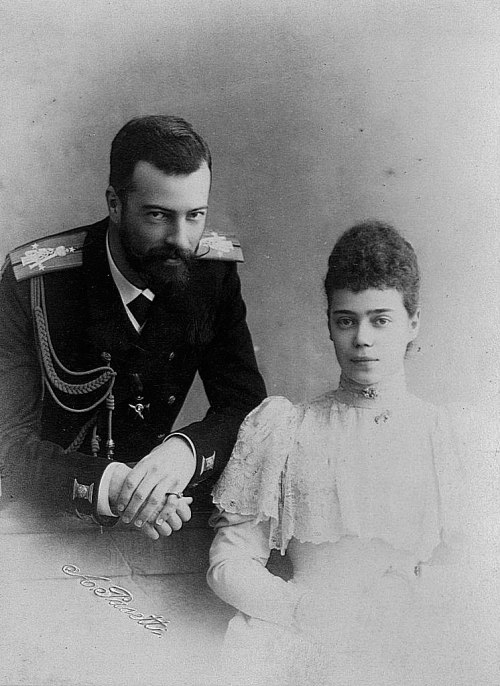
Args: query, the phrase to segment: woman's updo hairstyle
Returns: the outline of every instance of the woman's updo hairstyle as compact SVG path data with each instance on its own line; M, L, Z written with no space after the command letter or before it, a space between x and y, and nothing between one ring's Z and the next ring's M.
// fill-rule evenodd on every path
M346 230L337 241L329 257L327 274L325 279L324 286L330 310L333 291L340 289L347 289L357 292L372 288L379 289L395 288L402 294L403 302L409 316L413 316L418 308L419 298L420 275L416 255L413 248L391 225L376 221L366 221Z

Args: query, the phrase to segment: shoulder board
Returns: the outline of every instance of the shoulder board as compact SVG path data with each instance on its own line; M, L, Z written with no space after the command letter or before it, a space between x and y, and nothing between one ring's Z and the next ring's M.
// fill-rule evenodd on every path
M239 239L233 234L222 231L208 231L203 234L198 247L197 254L198 259L207 260L217 260L239 262L244 262L244 259Z
M15 249L9 255L17 281L21 281L43 273L64 270L81 266L83 261L82 249L88 232L79 230L63 233L43 238L35 242L26 244Z

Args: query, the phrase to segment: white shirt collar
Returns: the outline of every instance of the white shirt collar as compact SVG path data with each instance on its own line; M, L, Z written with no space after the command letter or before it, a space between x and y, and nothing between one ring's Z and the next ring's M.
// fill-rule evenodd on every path
M122 300L125 306L129 304L133 300L141 293L152 302L155 296L153 292L148 288L142 290L138 288L125 278L118 268L111 254L109 243L109 230L106 236L106 251L112 277L119 292Z

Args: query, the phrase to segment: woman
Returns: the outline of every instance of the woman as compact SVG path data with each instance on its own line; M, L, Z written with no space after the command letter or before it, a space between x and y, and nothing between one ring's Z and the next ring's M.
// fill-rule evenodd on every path
M295 405L280 396L267 399L245 419L231 459L213 494L219 512L213 520L217 533L212 546L208 583L221 598L240 611L229 625L224 650L226 685L335 685L486 684L495 670L488 633L478 621L481 594L477 592L477 559L486 560L467 506L477 484L461 458L448 416L406 391L404 359L420 328L419 271L414 250L391 226L373 222L355 226L342 235L330 255L325 285L330 335L341 370L339 388L311 402ZM288 552L294 575L288 583L265 569L272 548ZM486 565L491 594L499 589Z

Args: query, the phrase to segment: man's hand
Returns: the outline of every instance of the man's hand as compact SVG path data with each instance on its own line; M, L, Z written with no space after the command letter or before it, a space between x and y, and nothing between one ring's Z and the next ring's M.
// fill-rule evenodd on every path
M117 510L118 498L125 479L132 470L129 466L120 462L118 462L113 465L113 470L108 489L108 497L109 505L113 513L117 515Z
M175 436L158 446L138 463L126 476L116 500L116 510L125 524L133 523L139 528L144 528L144 533L152 538L158 538L158 535L169 535L174 530L178 530L191 516L189 505L193 500L189 498L179 498L175 495L169 495L166 501L167 494L181 493L193 476L196 466L195 458L189 445L182 438Z
M117 515L117 500L125 479L131 471L131 467L123 463L119 463L115 463L108 490L108 499L111 510ZM141 529L145 535L154 540L158 539L160 535L153 525L146 523Z

